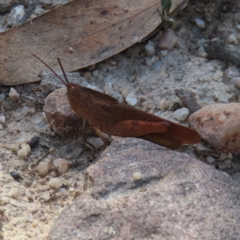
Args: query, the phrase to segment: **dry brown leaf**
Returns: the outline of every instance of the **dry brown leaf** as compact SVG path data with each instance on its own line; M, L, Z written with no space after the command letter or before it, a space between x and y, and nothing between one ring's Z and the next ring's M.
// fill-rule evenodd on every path
M54 69L57 65L56 57L60 57L66 71L73 71L91 65L122 51L145 37L158 27L161 21L157 8L161 9L160 0L76 0L52 10L20 26L0 34L0 84L5 85L16 85L38 81L38 74L43 69L43 65L31 55L34 53L46 61ZM187 0L174 0L172 6L172 10Z

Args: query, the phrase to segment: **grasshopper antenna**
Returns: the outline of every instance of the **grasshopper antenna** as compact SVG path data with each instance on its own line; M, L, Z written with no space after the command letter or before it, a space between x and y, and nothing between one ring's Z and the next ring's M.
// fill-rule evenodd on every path
M67 87L67 85L69 82L66 77L66 75L64 71L63 72L65 78L67 82L67 83L55 72L52 68L41 59L37 56L35 54L31 54L35 57L41 62L52 72L60 79L63 84ZM60 65L61 69L63 69L61 63Z
M65 71L61 63L60 58L57 58L58 61L62 71L65 79L68 84L69 84L69 82L66 75Z

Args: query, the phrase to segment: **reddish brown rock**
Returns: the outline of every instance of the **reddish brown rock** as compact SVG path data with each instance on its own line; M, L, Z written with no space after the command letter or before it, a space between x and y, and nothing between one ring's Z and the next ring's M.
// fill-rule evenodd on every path
M70 207L64 210L51 228L50 240L89 239L182 239L186 240L199 239L238 239L240 225L239 221L240 215L239 209L240 205L240 189L239 184L223 173L187 155L169 150L139 139L123 139L116 141L105 151L100 160L87 169L85 184L86 192L79 197ZM132 177L135 172L141 173L141 179L137 181Z
M228 104L215 104L208 106L206 106L194 113L190 116L189 121L190 125L197 130L203 139L205 140L217 149L223 151L223 152L240 153L240 103L230 103Z
M81 133L82 125L82 118L77 116L71 108L68 99L67 100L66 88L64 87L53 92L47 97L45 101L45 105L43 109L44 112L48 121L53 129L56 133L62 136L64 136Z

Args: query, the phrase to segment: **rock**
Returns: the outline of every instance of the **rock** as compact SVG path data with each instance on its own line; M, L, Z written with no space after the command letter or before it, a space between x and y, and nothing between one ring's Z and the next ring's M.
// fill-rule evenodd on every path
M200 46L198 50L198 54L199 56L204 58L207 57L207 52L206 54L205 50L203 46Z
M134 181L138 181L142 179L142 175L141 172L135 172L132 177L133 177Z
M93 145L96 149L98 149L103 146L104 143L101 138L97 137L91 137L86 140ZM91 149L93 148L86 143L85 145L89 148Z
M56 177L51 179L50 178L49 185L49 186L55 188L55 189L59 189L63 184L62 180L60 178Z
M204 163L185 154L174 152L153 144L137 139L126 138L113 142L109 148L104 152L101 159L87 169L85 179L85 192L77 198L73 204L62 212L52 227L49 238L50 240L87 239L153 239L178 239L191 240L196 238L201 239L239 239L239 227L240 187L238 183L225 174ZM132 176L136 172L141 172L142 177L140 181L134 181Z
M238 44L238 40L236 36L234 34L230 34L227 38L227 41L230 43L232 43L236 45Z
M240 153L240 134L239 130L240 124L240 103L230 103L228 104L214 104L204 107L191 115L189 119L189 124L198 131L202 138L218 150L225 152Z
M154 44L152 44L148 43L145 47L145 49L147 56L151 57L155 55L155 51Z
M55 159L53 160L53 164L57 169L59 173L66 173L68 170L68 165L69 165L67 160L60 158Z
M11 87L10 89L9 96L13 101L18 101L20 96L15 89Z
M188 116L190 112L188 109L189 108L182 107L184 108L178 109L173 113L173 117L179 121L185 121Z
M132 90L132 92L128 93L125 100L126 100L127 103L131 106L135 106L136 105L138 100L137 99L135 94Z
M45 101L45 104L43 109L47 119L54 131L58 134L62 136L64 136L81 133L82 128L82 122L83 122L82 118L77 116L71 108L68 100L66 92L66 88L65 87L55 91L49 95L48 96Z
M49 169L49 165L47 161L42 161L44 162L40 162L37 167L36 169L39 173L40 176L43 176L47 175Z
M21 149L25 149L27 152L27 156L30 155L31 151L31 148L29 144L24 144L26 143L22 144L21 145Z
M161 49L165 49L169 50L173 49L176 45L178 41L178 39L175 32L171 29L168 29L164 31L162 37L161 37L159 45Z
M211 164L212 163L216 160L211 156L207 156L206 159L207 162Z
M205 29L206 28L205 23L205 21L201 19L197 18L195 20L196 25L201 29Z
M9 14L5 16L3 21L6 28L7 27L11 27L19 25L20 21L23 17L25 13L25 9L23 5L19 5L15 7L14 7Z
M25 159L27 157L28 153L27 149L23 148L25 149L21 149L17 151L17 156L22 159Z

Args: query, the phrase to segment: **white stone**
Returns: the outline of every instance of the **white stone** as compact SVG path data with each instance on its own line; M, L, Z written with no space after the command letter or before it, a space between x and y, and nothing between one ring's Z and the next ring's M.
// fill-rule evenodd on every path
M60 158L56 158L58 159L54 159L53 162L54 167L56 167L59 173L66 173L68 171L68 167L69 165L67 160Z
M96 149L101 148L99 147L103 146L104 143L101 138L95 137L90 137L92 138L88 138L87 141L93 145ZM86 143L86 146L90 148L91 149L93 148Z
M141 172L135 172L132 177L133 177L134 181L138 181L142 179L142 175Z
M39 173L40 176L45 176L48 172L49 169L48 162L44 161L42 162L40 162L37 167L36 169Z
M17 151L17 156L20 158L25 159L27 157L28 153L26 149L24 148L25 149L21 149Z
M228 42L231 43L235 44L236 46L238 44L238 40L236 36L234 34L230 34L227 39Z
M19 25L19 21L22 19L25 14L25 9L23 5L19 5L17 6L11 10L11 12L7 15L6 19L7 25L14 26Z
M52 178L49 182L50 187L52 187L56 189L59 189L63 184L62 180L60 178L56 177L54 178Z
M135 106L136 105L138 100L137 99L134 92L133 91L129 93L128 92L128 96L127 94L125 101L126 100L127 103L131 106Z
M207 156L206 159L207 162L211 164L212 163L216 160L211 156Z
M188 116L190 112L189 111L187 108L182 108L177 110L173 113L173 117L179 121L182 121L186 120L186 119Z
M161 50L160 53L162 57L164 57L168 54L168 50Z
M155 54L155 47L151 44L148 43L145 47L146 54L150 57L154 56Z
M20 96L15 89L11 87L10 89L9 96L11 99L15 101L19 100L19 96Z
M206 28L205 23L205 21L201 19L197 18L196 17L195 22L196 24L199 28L204 29Z
M26 143L22 144L21 143L21 148L24 149L26 149L27 153L27 156L30 155L31 151L31 148L29 144L24 144Z
M206 54L205 50L203 46L200 46L198 50L198 55L201 57L205 58L207 56L207 52Z
M123 103L123 98L121 94L117 91L115 91L110 95L114 98L117 99L119 103Z

